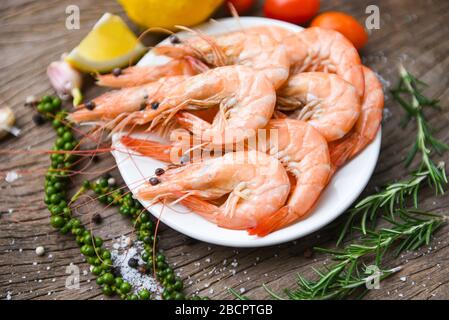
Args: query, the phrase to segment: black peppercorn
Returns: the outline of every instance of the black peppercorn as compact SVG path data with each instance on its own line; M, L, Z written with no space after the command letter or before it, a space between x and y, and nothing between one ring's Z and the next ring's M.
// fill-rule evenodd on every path
M45 119L42 115L37 113L33 115L32 119L35 124L39 126L45 123L46 120Z
M137 268L138 266L138 260L135 258L130 258L128 261L128 266L132 268Z
M92 218L92 220L95 224L99 224L101 223L103 219L101 215L99 213L95 213Z

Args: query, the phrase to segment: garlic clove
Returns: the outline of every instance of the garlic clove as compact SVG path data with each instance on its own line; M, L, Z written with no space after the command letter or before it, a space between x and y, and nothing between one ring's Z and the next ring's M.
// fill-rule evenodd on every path
M20 135L20 131L21 130L16 127L14 127L15 119L14 113L10 107L2 107L4 108L0 108L0 139L4 138L8 133L10 133L16 136Z

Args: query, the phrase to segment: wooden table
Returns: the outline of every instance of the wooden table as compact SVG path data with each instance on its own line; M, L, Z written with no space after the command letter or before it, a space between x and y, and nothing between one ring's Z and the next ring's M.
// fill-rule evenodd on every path
M409 0L357 1L338 1L322 0L322 11L333 9L348 12L364 22L366 5L376 2L381 9L381 29L371 31L369 44L362 50L364 62L380 74L386 90L386 106L383 130L382 149L376 170L365 191L366 195L385 183L406 176L403 160L414 139L415 127L411 125L403 130L398 125L403 113L399 106L393 102L387 90L397 82L397 65L401 62L411 71L430 84L427 94L442 101L443 111L428 114L431 124L438 130L437 137L448 142L449 71L449 47L448 36L449 2L444 0L416 1ZM71 236L62 236L49 225L49 214L43 202L43 176L49 164L48 156L34 153L0 155L0 171L4 173L13 170L30 170L12 184L0 179L0 298L25 299L99 299L103 297L91 274L81 272L81 285L79 290L65 289L66 268L71 262L87 272L88 268ZM88 0L2 0L0 6L0 103L14 108L23 135L19 138L9 138L0 142L0 149L50 149L56 136L50 125L38 127L32 122L32 111L23 105L27 95L39 96L52 91L45 74L46 65L73 48L104 12L124 13L114 0L95 1L95 6ZM166 227L162 227L160 244L170 262L185 280L187 294L195 291L216 299L231 299L226 288L244 289L246 294L252 298L264 299L269 297L261 286L263 282L277 293L284 288L293 288L297 273L312 277L311 267L320 268L329 263L328 256L319 253L311 257L304 253L314 246L332 247L343 221L343 217L327 227L305 238L278 246L254 249L238 249L216 246L190 239ZM403 271L381 283L380 290L370 290L367 299L449 299L449 241L447 237L449 225L445 225L437 234L430 247L386 260L389 266L403 265ZM100 210L105 220L103 224L94 228L94 233L102 235L110 246L112 240L122 234L131 235L130 224L118 214L116 209L103 210L99 204L79 213L85 222L90 210ZM422 190L422 208L448 213L449 196L436 197L428 188ZM77 4L81 11L81 31L65 29L65 7L70 4ZM95 170L106 169L114 164L111 156L104 154ZM45 246L46 256L38 257L35 253L36 246ZM87 97L98 95L98 88L87 89ZM252 13L261 13L261 0ZM121 182L117 169L112 174ZM212 270L219 270L228 267L217 274Z

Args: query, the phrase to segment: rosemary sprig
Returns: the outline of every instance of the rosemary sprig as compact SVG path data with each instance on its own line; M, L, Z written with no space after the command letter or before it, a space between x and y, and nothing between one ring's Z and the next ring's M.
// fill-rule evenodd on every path
M344 225L337 241L337 246L340 245L346 235L353 227L354 222L357 217L360 217L360 229L363 234L367 234L367 222L369 221L374 223L378 215L387 211L393 221L394 219L394 215L397 209L401 209L405 208L407 197L412 196L413 205L416 209L418 205L418 192L422 182L429 178L429 171L425 172L417 172L412 174L411 178L390 184L378 193L368 196L357 203L353 208L348 211L349 215Z
M315 250L331 254L335 263L323 271L314 270L318 277L318 280L309 280L299 275L297 282L298 287L295 291L285 290L288 299L341 299L358 293L357 298L366 293L366 283L371 279L369 273L370 268L364 264L364 259L368 256L374 256L374 266L380 267L379 281L398 271L400 268L381 270L380 265L386 252L396 245L396 256L405 250L414 250L425 244L429 244L433 233L447 220L446 216L414 210L400 210L395 213L396 218L394 221L388 214L382 217L393 226L375 231L370 231L357 243L351 243L339 250L332 250L319 248ZM281 297L268 290L273 298L280 299Z
M427 171L429 174L429 182L435 190L436 194L443 194L448 182L445 170L443 165L436 165L430 157L432 152L436 152L440 154L445 151L449 150L449 146L445 143L437 139L433 135L433 131L426 119L423 112L424 108L429 107L439 109L438 100L428 98L422 93L421 88L427 85L413 76L401 65L399 67L400 81L397 87L391 91L394 98L403 108L407 113L404 123L405 125L412 119L416 119L417 130L417 134L415 142L406 159L405 164L409 166L418 152L421 154L421 161L416 172L422 172ZM404 93L410 97L404 98Z
M412 75L401 65L399 68L400 78L399 84L392 92L394 98L403 108L407 112L404 124L408 123L412 119L416 119L417 127L417 133L415 142L405 161L406 166L409 166L418 153L421 155L421 161L416 171L412 173L411 177L400 182L390 184L381 191L376 194L367 197L358 202L348 213L348 218L341 232L337 241L337 245L341 244L348 231L353 229L355 219L360 217L360 229L363 234L367 234L367 222L370 221L374 224L378 215L383 213L388 212L393 220L395 211L406 208L406 200L411 197L414 207L418 207L418 192L422 183L427 181L435 190L436 194L443 194L448 182L444 166L445 163L435 164L430 157L433 151L440 153L449 149L448 145L438 140L432 135L432 131L424 115L423 110L426 107L439 108L438 100L428 98L421 92L421 87L427 85Z

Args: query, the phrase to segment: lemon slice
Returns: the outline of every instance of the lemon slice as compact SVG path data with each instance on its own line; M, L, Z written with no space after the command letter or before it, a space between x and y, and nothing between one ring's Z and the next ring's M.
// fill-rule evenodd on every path
M69 63L75 68L85 72L97 72L101 73L108 72L115 68L126 66L140 57L147 49L142 45L134 34L120 17L109 13L105 13L85 38L81 42L65 59Z

